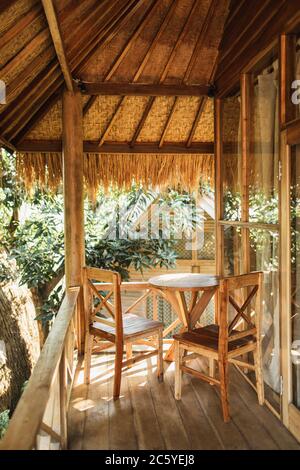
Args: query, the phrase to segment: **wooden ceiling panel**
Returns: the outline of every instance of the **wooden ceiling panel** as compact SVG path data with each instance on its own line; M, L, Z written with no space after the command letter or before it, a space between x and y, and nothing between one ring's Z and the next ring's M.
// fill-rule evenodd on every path
M148 115L144 125L136 142L159 142L169 115L172 109L174 98L172 97L157 97L153 104L151 111Z
M121 97L116 96L102 97L104 96L98 96L95 101L93 105L86 114L84 121L84 139L89 140L94 140L98 139L100 135L102 135L115 111Z
M62 103L60 99L48 112L41 122L39 122L37 126L28 134L27 138L30 139L43 139L41 140L53 139L53 140L62 138Z
M165 82L170 83L178 82L178 79L183 80L190 60L197 43L198 38L210 5L211 0L197 0L196 5L195 11L191 19L188 29L187 33L184 39L178 47L175 55L168 72Z
M160 29L164 24L164 20L174 0L160 0L158 5L154 13L145 24L145 26L138 38L134 42L131 47L129 52L119 66L111 80L117 82L123 81L128 82L135 81L135 75L143 61L150 47L159 33ZM155 53L154 49L147 59L147 63Z
M211 75L216 59L217 59L218 49L222 36L224 24L228 13L229 4L229 0L214 0L216 5L206 33L203 39L203 43L201 49L201 53L196 58L195 63L190 75L189 82L192 83L209 83Z
M15 23L17 21L33 7L39 0L1 0L0 5L0 13L1 17L0 26L0 36L6 31L12 27Z
M214 142L214 122L213 118L214 114L214 104L212 99L207 99L199 122L197 127L193 138L194 142Z
M100 47L91 60L86 63L84 67L80 71L80 79L88 81L105 81L110 73L110 71L118 57L119 57L124 50L121 63L131 51L134 46L135 42L139 40L140 30L136 32L139 34L131 40L132 37L135 33L135 29L140 27L142 28L148 24L151 18L149 16L158 11L159 0L150 0L146 9L144 6L139 9L134 16L130 18L126 23L126 27L111 41L102 47ZM118 76L118 66L112 76Z
M177 51L177 45L176 43L184 27L195 0L181 0L177 2L176 7L169 23L154 51L140 78L140 82L153 83L159 81L165 67L172 53L174 47L176 47L176 53ZM176 78L180 79L177 73Z

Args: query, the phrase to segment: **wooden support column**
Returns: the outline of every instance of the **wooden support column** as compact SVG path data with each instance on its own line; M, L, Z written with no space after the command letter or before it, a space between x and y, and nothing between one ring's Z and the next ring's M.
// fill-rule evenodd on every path
M219 277L224 275L224 235L223 228L220 222L223 218L223 166L222 162L223 152L222 117L222 99L215 99L215 111L214 109L215 117L214 123L215 135L215 227L216 249L216 273ZM215 318L218 322L218 317L220 309L220 297L219 291L215 297Z
M83 137L82 114L82 98L80 92L75 92L65 91L63 95L63 171L64 197L64 222L65 244L65 270L66 288L78 286L82 288L82 273L85 262L84 221L83 190ZM81 289L78 304L79 309L78 342L81 353L84 339L84 324L83 289Z
M251 106L252 84L253 78L251 74L243 74L241 78L241 111L242 157L242 222L249 223L249 168L251 152ZM250 272L250 243L249 241L250 231L248 227L242 227L242 249L243 253L242 268L243 273L247 273Z

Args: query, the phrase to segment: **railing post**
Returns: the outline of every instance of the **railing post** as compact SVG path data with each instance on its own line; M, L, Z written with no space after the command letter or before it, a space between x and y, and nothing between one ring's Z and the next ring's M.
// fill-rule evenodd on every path
M61 447L65 451L67 448L67 380L66 357L66 351L64 347L60 361L59 368L59 384L60 406L60 425Z

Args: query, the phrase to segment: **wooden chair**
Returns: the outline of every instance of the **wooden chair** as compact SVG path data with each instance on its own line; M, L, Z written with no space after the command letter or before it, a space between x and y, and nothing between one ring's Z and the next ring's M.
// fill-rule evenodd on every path
M119 273L107 270L87 267L84 271L86 326L85 353L85 383L89 384L90 376L91 356L94 342L98 339L105 340L115 344L115 370L113 396L115 400L119 398L121 382L121 375L123 367L129 367L138 361L147 359L157 354L157 374L159 381L163 381L163 334L162 336L163 325L161 322L150 320L130 313L122 314L121 291L121 278ZM133 356L131 348L133 343L139 340L152 337L156 337L155 342L152 341L147 343L156 348L152 351L143 353ZM123 350L124 346L128 348L126 352L130 351L128 360L123 360ZM99 303L95 304L95 299Z
M255 370L259 405L264 405L264 388L262 374L260 329L261 317L261 294L263 278L263 273L251 273L222 279L219 288L220 300L219 324L214 324L188 331L181 334L174 335L175 345L175 396L177 400L181 399L181 384L182 372L191 374L198 378L220 387L224 422L230 421L228 401L228 362L233 363L244 368ZM206 375L185 365L186 361L195 356L199 355L207 357L210 362L210 373ZM242 307L238 305L233 293L244 288L244 300ZM242 358L238 360L237 357L253 352L254 364L250 364ZM219 379L216 379L212 365L218 361ZM251 302L255 299L255 306L251 309ZM233 307L233 311L229 312L229 306ZM185 355L191 351L194 355ZM229 313L233 314L230 320Z

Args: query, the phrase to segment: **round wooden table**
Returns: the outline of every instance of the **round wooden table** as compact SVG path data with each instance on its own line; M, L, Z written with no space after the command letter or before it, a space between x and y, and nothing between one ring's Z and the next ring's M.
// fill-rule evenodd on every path
M164 332L164 337L179 325L181 325L181 332L194 328L194 327L207 307L210 301L218 289L220 279L216 276L192 273L177 273L175 274L167 274L154 277L149 279L150 286L158 290L162 296L169 302L178 317ZM173 346L171 346L164 360L173 360ZM191 299L188 306L184 292L191 292ZM201 296L198 294L202 292Z

